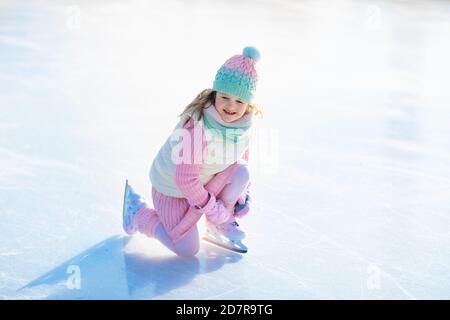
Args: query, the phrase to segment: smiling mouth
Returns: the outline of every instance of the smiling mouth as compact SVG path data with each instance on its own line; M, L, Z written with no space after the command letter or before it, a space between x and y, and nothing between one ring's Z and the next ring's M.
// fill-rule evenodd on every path
M233 115L237 113L235 112L228 112L228 111L224 109L224 112L229 115Z

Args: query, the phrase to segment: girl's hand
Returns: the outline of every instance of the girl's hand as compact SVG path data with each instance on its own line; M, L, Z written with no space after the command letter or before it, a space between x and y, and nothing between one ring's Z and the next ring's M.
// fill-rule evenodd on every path
M209 193L210 198L205 206L201 207L197 206L194 207L202 213L205 214L207 220L216 225L221 224L227 222L232 215L232 212L225 207L224 203L220 199L216 199L213 194Z
M213 209L207 213L205 213L206 217L207 220L216 225L222 224L228 221L232 215L232 212L226 208L221 199L217 200L215 205Z

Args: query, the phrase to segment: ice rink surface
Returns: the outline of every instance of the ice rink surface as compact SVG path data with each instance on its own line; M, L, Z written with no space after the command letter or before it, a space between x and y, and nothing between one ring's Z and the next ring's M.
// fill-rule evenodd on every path
M450 299L450 1L171 1L8 1L0 1L0 299ZM180 259L157 242L140 235L129 238L120 229L124 179L150 198L148 172L153 158L177 122L177 116L200 90L211 86L216 72L223 62L249 44L261 51L258 98L265 116L256 122L254 147L250 155L254 204L251 214L240 222L248 234L246 255L235 254L204 243L199 254L193 259Z

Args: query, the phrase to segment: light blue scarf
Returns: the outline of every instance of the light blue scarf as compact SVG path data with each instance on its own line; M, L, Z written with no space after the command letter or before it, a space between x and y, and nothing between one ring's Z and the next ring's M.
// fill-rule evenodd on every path
M224 140L227 140L235 144L239 143L244 139L248 138L250 129L252 124L253 113L251 112L245 114L239 119L232 122L224 122L214 105L210 104L205 108L203 110L203 115L205 127L209 129L217 130L217 132L220 132Z

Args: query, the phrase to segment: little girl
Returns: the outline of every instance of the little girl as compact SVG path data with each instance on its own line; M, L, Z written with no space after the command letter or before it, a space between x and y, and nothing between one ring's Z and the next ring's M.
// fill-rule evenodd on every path
M249 193L250 184L248 166L249 138L253 115L261 115L260 108L252 104L257 82L257 74L255 65L260 56L257 48L245 47L242 55L235 55L226 61L217 72L212 89L205 89L187 106L180 116L180 121L155 158L150 171L154 209L150 207L144 198L136 193L127 182L125 189L123 217L123 229L130 235L137 231L149 237L154 237L179 256L188 257L195 255L199 249L199 235L196 223L205 214L208 239L221 245L219 238L229 240L221 243L235 251L246 252L246 248L239 242L246 236L235 219L242 217L249 212L251 199Z

